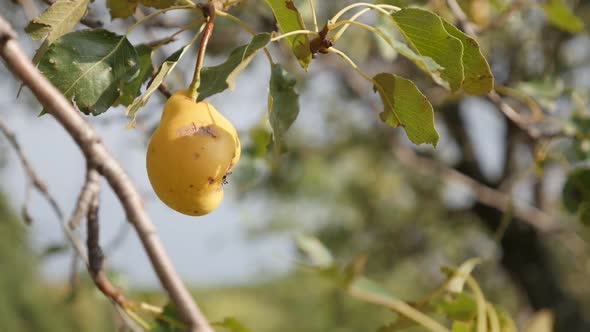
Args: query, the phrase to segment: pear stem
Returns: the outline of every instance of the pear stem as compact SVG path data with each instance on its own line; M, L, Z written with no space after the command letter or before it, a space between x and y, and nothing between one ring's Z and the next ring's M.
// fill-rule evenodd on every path
M190 98L196 101L198 97L198 89L200 85L201 72L208 42L213 32L215 21L216 13L214 5L211 0L205 4L198 4L197 7L202 10L203 14L207 18L207 22L201 39L194 73L192 81L189 87Z

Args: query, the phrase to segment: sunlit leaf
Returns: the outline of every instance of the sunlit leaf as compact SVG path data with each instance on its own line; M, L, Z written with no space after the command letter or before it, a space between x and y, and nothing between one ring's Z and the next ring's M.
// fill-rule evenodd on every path
M426 10L415 8L405 8L391 15L397 24L400 30L404 36L420 55L426 56L431 58L437 63L444 68L440 76L449 83L452 92L460 88L464 78L462 61L463 47L461 41L447 32L443 25L442 19L435 14Z
M535 313L535 314L528 323L523 331L524 332L552 332L553 330L554 317L553 313L549 310L542 310Z
M284 69L281 65L275 64L272 69L269 87L269 103L271 103L269 121L273 131L273 138L277 146L280 147L287 131L296 119L299 113L299 106L298 95L294 89L296 83L296 79Z
M166 77L174 68L179 61L189 48L191 44L189 43L172 54L161 64L156 75L146 89L145 93L140 97L134 100L127 108L125 112L126 116L131 120L126 127L130 128L134 128L138 111L146 104L153 93L158 89L159 85L163 82Z
M430 103L426 98L411 81L389 73L382 73L377 75L373 78L375 83L374 90L379 93L384 105L384 110L380 115L382 120L394 127L401 126L403 127L409 139L416 144L427 143L436 146L440 137L434 126L434 116L432 107Z
M572 12L570 8L566 4L563 0L548 0L543 3L543 8L548 19L550 23L563 30L574 33L578 32L582 32L584 29L584 22Z
M444 26L448 33L460 40L463 45L463 51L462 60L464 71L463 89L466 93L474 95L482 95L492 91L494 84L494 79L487 61L481 52L479 45L476 40L467 35L451 24L443 20Z
M481 258L471 258L463 263L460 267L455 270L451 279L447 285L447 290L454 293L462 293L464 285L466 281L469 277L476 266L481 263Z
M44 11L41 15L31 21L24 30L34 39L38 40L47 36L48 43L51 43L72 30L85 14L90 0L58 0Z
M302 18L293 1L291 0L265 0L272 10L280 30L283 34L293 31L306 29ZM310 42L308 36L303 34L287 37L286 39L291 49L301 66L306 70L312 58L310 48Z
M312 265L323 268L328 268L334 265L334 260L331 253L317 238L310 236L302 234L298 234L295 238L296 243L299 250L304 253L311 263Z
M172 304L168 304L163 308L163 312L157 316L153 325L151 332L182 332L189 331L187 327L183 322L178 312Z
M38 40L47 37L37 51L33 58L33 63L37 64L52 43L60 37L71 31L86 14L89 0L58 0L48 8L38 17L32 20L27 26L25 30L33 39Z
M476 317L477 311L477 305L475 299L471 296L465 293L461 293L446 299L436 305L437 310L443 313L452 320L468 321L472 320Z
M251 332L251 330L247 328L235 318L226 318L221 322L215 322L211 324L216 327L220 327L231 332Z
M167 8L175 6L194 5L190 0L107 0L107 6L110 10L111 16L113 18L126 18L134 14L139 3L147 7L151 7L161 9Z
M454 332L474 332L476 331L475 324L471 321L454 321L452 325L452 327L451 331Z
M129 81L124 84L119 88L121 89L119 98L115 101L114 106L121 104L127 106L131 104L140 93L141 86L152 74L153 70L153 66L151 58L152 52L152 48L146 45L139 45L136 49L139 61L139 72Z
M500 308L496 308L496 309L500 323L500 331L503 332L518 332L516 325L513 320L508 313L504 310Z
M66 97L72 99L83 113L97 115L103 113L113 104L120 94L120 87L130 81L137 73L139 69L139 60L136 50L129 42L127 38L102 29L77 31L64 35L52 44L40 62L39 69Z
M252 60L258 51L267 46L271 39L271 35L267 33L262 33L255 36L249 44L243 45L233 50L225 62L216 66L203 68L201 74L201 80L198 92L198 102L208 97L221 92L228 88L233 91L235 85L235 81L238 76L247 66Z

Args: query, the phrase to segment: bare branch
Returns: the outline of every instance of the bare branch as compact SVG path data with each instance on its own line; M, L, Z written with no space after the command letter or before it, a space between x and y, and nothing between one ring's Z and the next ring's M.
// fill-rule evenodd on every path
M91 197L87 212L87 245L88 259L87 268L94 282L101 292L111 299L123 308L132 305L131 301L127 299L121 291L114 287L106 277L103 271L104 256L99 243L99 232L100 234L98 217L99 203L99 192L95 191Z
M73 230L77 228L86 214L91 203L92 197L94 197L96 193L98 193L100 189L100 174L94 168L87 166L87 169L85 182L82 188L76 204L75 210L69 222L69 227Z
M165 250L148 215L145 211L141 197L128 176L104 144L96 132L72 105L37 69L31 62L16 41L14 32L8 23L0 16L0 54L9 69L28 86L39 101L48 111L64 128L79 146L87 161L103 175L119 199L125 211L127 218L133 225L147 253L160 281L191 331L200 332L213 332L208 322L195 303L190 293L181 280Z
M533 126L508 104L503 99L495 90L488 93L488 99L503 113L505 117L525 133L530 139L535 140L543 138L550 138L560 136L564 136L563 130L560 130L548 132L543 131L539 128ZM477 28L468 18L456 0L447 0L447 4L453 15L458 21L462 30L469 35L475 38L477 37Z
M64 214L54 197L49 193L47 185L42 181L33 168L30 162L24 153L13 132L0 117L0 130L5 136L16 153L25 171L28 181L26 192L25 204L23 210L25 218L30 218L27 207L30 195L30 188L33 187L39 191L48 202L57 216L60 220L64 218ZM0 42L2 39L0 34L0 36Z
M505 213L509 213L532 226L537 230L545 233L559 231L563 228L555 222L555 218L543 211L535 207L521 202L514 204L511 196L487 186L456 170L432 159L418 156L415 152L401 144L397 144L394 148L394 152L398 160L407 167L425 174L436 174L442 178L445 182L458 182L466 186L471 189L476 199L483 204L497 209Z
M35 4L32 0L15 0L15 2L17 2L22 6L26 16L28 20L32 20L34 18L39 14L39 11Z

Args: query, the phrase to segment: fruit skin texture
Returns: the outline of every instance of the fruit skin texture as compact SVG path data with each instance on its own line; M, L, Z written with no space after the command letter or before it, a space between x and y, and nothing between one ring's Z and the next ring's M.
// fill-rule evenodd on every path
M236 131L232 124L210 104L204 101L197 103L190 98L187 90L180 90L168 99L165 105L160 124L150 139L146 159L148 177L155 192L161 201L171 208L186 215L197 216L208 214L219 206L223 198L223 184L226 175L240 159L240 142Z

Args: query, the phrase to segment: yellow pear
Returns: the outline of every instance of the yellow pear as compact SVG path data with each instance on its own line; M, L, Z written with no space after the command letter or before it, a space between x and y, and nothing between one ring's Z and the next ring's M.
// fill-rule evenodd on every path
M197 216L205 215L216 209L223 199L223 185L227 175L240 158L240 142L236 131L232 124L208 102L196 102L190 98L188 91L182 89L169 98L165 105L160 124L151 137L148 148L146 160L148 176L152 186L159 199L171 208L186 215Z

